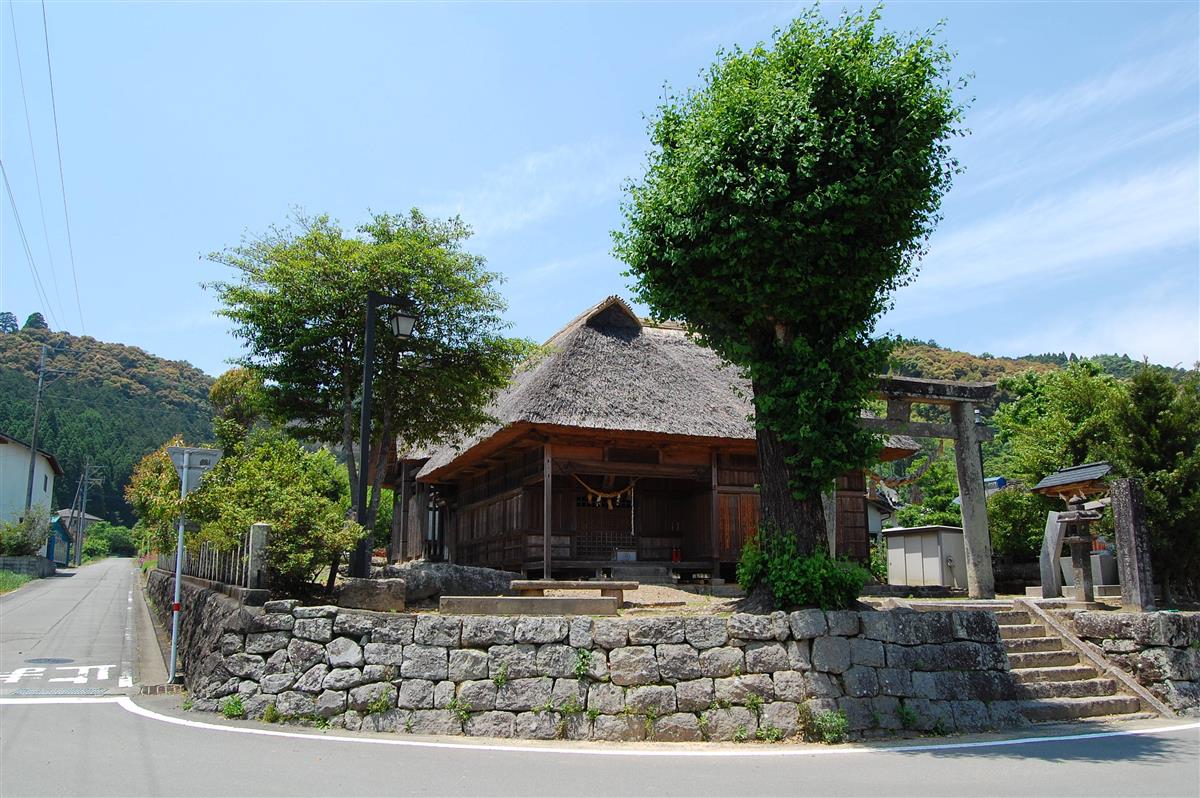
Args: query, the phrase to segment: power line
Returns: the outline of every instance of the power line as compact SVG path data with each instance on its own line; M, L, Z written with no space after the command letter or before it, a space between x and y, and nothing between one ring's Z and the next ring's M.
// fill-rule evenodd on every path
M48 300L43 286L26 236L12 189L2 159L0 159L0 170L13 213L34 281L34 287L46 312L51 316L55 326L59 326L58 321Z
M14 53L17 65L31 155L31 159L39 203L39 208L55 293L60 312L66 313L63 307L57 277L57 272L50 241L38 166L26 90L23 78L23 69L19 53L19 44L16 29L15 14L13 10L13 2L10 0L8 7L14 44Z
M77 275L69 217L58 122L48 34L48 25L46 13L45 0L41 1L45 45L56 143L57 157L59 170L67 237L76 301L80 319L81 333L86 333L79 293Z

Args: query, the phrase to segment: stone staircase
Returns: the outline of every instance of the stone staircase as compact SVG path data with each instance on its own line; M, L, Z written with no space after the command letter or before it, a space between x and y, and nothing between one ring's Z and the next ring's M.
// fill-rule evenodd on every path
M1021 609L999 609L995 612L1021 701L1020 708L1023 715L1032 722L1065 721L1106 716L1128 716L1141 713L1141 703L1136 696L1123 692L1117 680L1103 676L1087 663L1057 635Z

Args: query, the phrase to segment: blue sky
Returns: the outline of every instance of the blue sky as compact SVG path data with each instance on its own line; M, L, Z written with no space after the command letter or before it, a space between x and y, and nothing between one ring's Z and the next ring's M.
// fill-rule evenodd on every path
M241 350L198 282L228 275L202 256L285 219L293 206L329 213L351 228L373 210L461 214L477 231L470 245L503 275L514 333L542 340L582 309L611 293L630 294L608 235L620 222L621 181L640 173L647 144L645 122L667 82L676 90L693 85L719 46L762 41L805 6L790 3L430 4L368 3L47 3L47 13L64 171L82 313L76 307L58 176L40 5L0 0L0 151L56 328L135 345L218 374ZM1186 366L1200 359L1200 22L1195 3L890 3L883 18L892 29L925 29L941 18L960 73L972 73L971 136L955 145L963 167L916 283L902 290L881 328L977 353L1118 352ZM0 308L24 316L41 307L6 196L0 223ZM17 65L19 52L45 214L44 230Z

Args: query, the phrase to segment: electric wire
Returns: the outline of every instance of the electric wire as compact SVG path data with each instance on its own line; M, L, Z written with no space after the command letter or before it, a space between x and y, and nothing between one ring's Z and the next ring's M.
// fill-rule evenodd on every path
M42 0L41 4L45 47L49 80L52 112L54 125L57 156L63 202L64 219L76 301L80 320L81 334L86 332L79 292L76 265L71 232L60 139L51 58L45 0Z
M50 315L55 327L59 326L58 321L49 302L26 236L15 199L3 160L0 158L0 174L2 174L5 188L27 259L33 277L35 290L45 311Z
M26 124L41 220L55 295L59 309L65 318L67 314L63 305L57 277L57 271L49 235L37 157L32 129L31 116L28 105L27 94L23 77L23 68L20 56L13 1L9 0L8 6L17 68Z

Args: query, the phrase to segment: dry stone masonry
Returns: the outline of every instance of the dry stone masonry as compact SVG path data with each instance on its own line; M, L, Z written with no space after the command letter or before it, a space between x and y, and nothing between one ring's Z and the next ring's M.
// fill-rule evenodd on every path
M185 582L182 647L187 683L197 709L218 710L229 695L239 695L248 716L259 717L270 704L281 717L324 721L342 728L420 734L589 740L721 741L795 736L805 716L834 711L844 712L852 738L885 736L902 730L948 732L999 728L1023 724L995 617L986 611L914 612L905 610L824 612L819 610L724 617L521 617L375 613L329 606L301 607L294 601L271 601L261 608L240 607L227 597ZM159 608L169 607L172 575L156 570L150 577L150 595Z
M1126 671L1177 712L1200 715L1200 613L1161 612L1137 613L1081 611L1074 614L1073 623L1076 635L1095 646L1106 658Z

